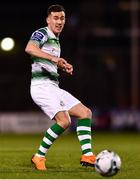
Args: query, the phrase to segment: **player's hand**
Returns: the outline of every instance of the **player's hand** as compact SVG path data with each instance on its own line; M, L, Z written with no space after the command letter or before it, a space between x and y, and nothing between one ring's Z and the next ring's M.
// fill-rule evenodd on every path
M67 61L63 59L64 60L60 60L58 63L58 67L67 73L72 75L73 70L73 66L71 64L67 63Z
M55 62L57 64L58 68L59 68L67 73L72 75L73 70L73 66L66 61L65 59L56 57L53 57L53 62Z
M53 56L51 59L51 61L55 63L59 66L60 62L65 62L67 61L62 58L57 57Z
M65 72L66 72L71 75L72 75L73 71L73 66L71 64L67 63L65 68Z
M72 75L73 70L73 66L66 61L65 59L61 58L59 58L59 60L57 64L60 69L61 69L67 73Z
M62 70L66 68L67 62L65 59L61 58L59 58L57 64L58 68L62 69Z

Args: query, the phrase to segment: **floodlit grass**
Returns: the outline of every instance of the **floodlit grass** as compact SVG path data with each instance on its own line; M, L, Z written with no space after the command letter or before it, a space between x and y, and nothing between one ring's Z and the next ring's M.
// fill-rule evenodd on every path
M42 138L42 135L15 135L13 134L9 135L1 134L0 137L0 179L62 179L98 179L105 178L96 173L94 169L90 167L86 168L80 166L79 161L81 154L79 143L75 133L65 134L59 137L52 146L48 153L46 163L48 170L44 172L35 170L32 166L30 162L31 157L36 151ZM94 151L96 154L105 149L113 150L119 154L122 160L122 167L118 174L109 179L131 179L140 178L140 134L132 132L128 133L122 133L100 132L96 132L93 135L93 143Z

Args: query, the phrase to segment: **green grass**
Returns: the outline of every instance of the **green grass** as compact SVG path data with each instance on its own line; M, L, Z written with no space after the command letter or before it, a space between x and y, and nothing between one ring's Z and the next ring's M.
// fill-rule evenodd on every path
M13 134L9 135L1 134L0 137L0 179L62 179L98 179L105 178L94 172L96 171L92 168L81 167L79 164L79 160L81 153L79 143L77 139L76 134L65 134L60 137L55 142L52 146L48 153L46 162L48 169L46 172L38 171L34 169L31 165L30 161L32 154L34 154L38 147L41 139L42 139L42 135L15 135ZM97 155L101 150L108 149L113 150L119 154L122 160L122 167L118 174L110 178L111 179L115 178L119 179L136 179L140 178L140 134L132 132L130 133L118 133L96 132L93 136L94 147L94 151Z

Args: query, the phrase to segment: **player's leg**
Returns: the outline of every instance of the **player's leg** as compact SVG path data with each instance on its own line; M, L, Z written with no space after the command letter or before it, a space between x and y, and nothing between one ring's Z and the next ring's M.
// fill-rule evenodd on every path
M82 156L80 161L81 165L88 166L88 165L93 166L94 166L96 156L93 154L92 147L92 141L91 130L92 114L91 110L85 106L81 103L80 103L74 106L69 110L69 114L78 118L77 125L77 135L80 142L82 152Z
M43 138L37 153L35 154L40 157L45 157L45 156L48 151L48 150L52 144L58 137L60 135L64 132L67 127L69 127L70 123L71 122L70 117L67 111L63 111L59 112L55 115L54 120L56 121L45 133L44 138Z
M46 170L45 163L45 156L49 149L53 143L65 130L70 124L70 119L69 115L67 111L60 111L62 112L58 112L55 116L54 118L56 122L57 123L55 123L46 131L44 136L42 140L38 150L36 154L32 157L32 162L38 170Z
M63 107L60 100L61 97L59 92L59 88L55 85L54 84L49 82L49 81L44 82L46 83L39 83L41 84L31 86L31 92L32 98L37 105L42 109L49 119L48 120L54 119L56 122L46 131L42 140L36 154L33 156L32 161L37 169L42 170L46 170L45 163L45 156L49 149L53 143L65 130L70 124L70 118L68 112L63 110Z

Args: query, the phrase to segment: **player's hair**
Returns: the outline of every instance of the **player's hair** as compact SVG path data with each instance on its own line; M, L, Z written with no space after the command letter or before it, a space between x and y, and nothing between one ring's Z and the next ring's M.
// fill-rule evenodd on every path
M47 15L48 17L51 13L52 12L59 12L64 11L65 13L65 10L63 6L58 4L53 5L49 6L47 11Z

